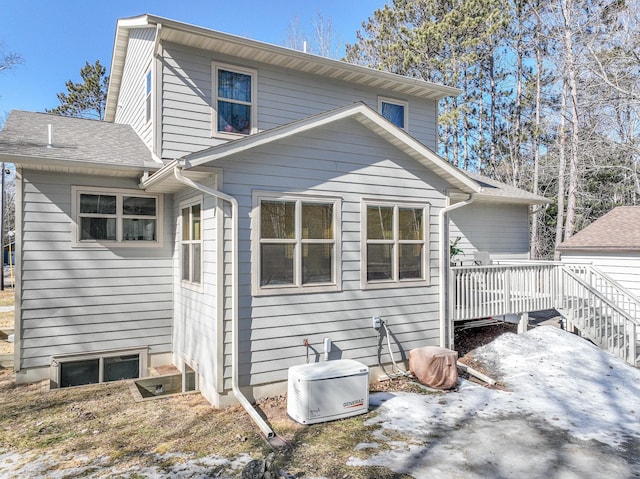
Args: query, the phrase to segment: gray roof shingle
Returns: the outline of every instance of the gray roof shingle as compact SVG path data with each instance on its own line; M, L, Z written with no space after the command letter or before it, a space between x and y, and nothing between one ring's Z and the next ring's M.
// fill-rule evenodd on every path
M557 250L562 251L640 251L640 206L618 206L559 245Z
M503 201L512 201L531 204L547 204L552 202L552 201L539 195L534 194L520 188L515 187L473 172L465 171L466 174L480 185L482 190L477 196L486 200Z
M154 162L150 151L130 126L95 120L82 119L49 114L14 110L10 114L0 134L0 156L3 160L26 166L32 162L42 163L47 161L68 163L70 167L76 163L82 167L92 166L98 168L102 167L131 169L158 168L163 165ZM52 147L48 147L48 125L52 125Z

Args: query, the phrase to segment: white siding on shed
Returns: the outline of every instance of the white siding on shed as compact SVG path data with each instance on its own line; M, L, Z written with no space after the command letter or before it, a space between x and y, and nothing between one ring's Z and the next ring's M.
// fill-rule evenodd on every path
M597 252L577 252L562 251L562 261L570 263L591 263L600 270L616 281L622 286L633 294L640 300L640 252L621 252L613 253Z
M49 366L52 356L118 349L148 347L151 354L166 353L171 351L172 308L172 274L171 253L174 231L165 202L164 247L72 247L71 185L136 189L138 180L120 178L65 175L23 170L22 192L23 200L23 232L20 245L21 255L21 302L18 309L22 326L21 343L22 368Z

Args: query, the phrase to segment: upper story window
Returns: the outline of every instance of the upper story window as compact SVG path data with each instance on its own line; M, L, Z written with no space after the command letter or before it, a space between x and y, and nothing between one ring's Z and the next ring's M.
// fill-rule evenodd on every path
M181 204L181 278L183 282L189 283L198 286L202 283L202 206L201 199Z
M339 245L336 239L340 237L338 230L340 213L339 200L334 198L307 197L299 198L262 193L256 199L258 216L257 231L259 245L256 249L259 268L254 286L258 294L279 293L289 293L313 291L334 291L338 290L340 264L338 251Z
M381 97L378 97L378 109L380 114L385 118L400 128L407 130L408 124L408 102L404 101Z
M237 137L243 135L248 135L254 132L256 128L256 71L233 66L214 63L213 68L213 127L213 135L218 136Z
M367 266L363 270L363 283L368 287L387 287L391 285L424 284L428 279L428 229L429 205L397 204L389 202L365 202L363 206L363 259L362 264Z
M152 73L150 66L145 76L145 121L148 122L151 120L152 110Z
M95 188L73 187L74 230L74 239L76 244L80 245L105 244L133 246L159 244L162 206L162 197L158 195L145 194L136 190L122 190L118 191L104 188Z

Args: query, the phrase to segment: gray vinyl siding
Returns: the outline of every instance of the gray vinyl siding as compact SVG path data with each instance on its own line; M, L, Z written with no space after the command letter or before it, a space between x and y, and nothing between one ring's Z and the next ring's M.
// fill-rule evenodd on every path
M201 381L211 388L215 387L217 380L216 352L218 348L218 282L217 275L218 253L217 202L216 198L193 189L187 188L174 196L173 214L175 219L174 254L173 264L174 270L174 328L173 347L175 364L181 367L184 359L197 366ZM202 288L188 286L182 282L181 253L181 203L202 200L202 259L203 279ZM215 175L208 181L201 181L201 184L215 188Z
M150 150L152 148L153 137L151 122L146 122L146 108L145 104L146 92L146 73L151 65L156 29L152 28L143 28L130 30L129 45L126 56L117 108L114 123L130 124Z
M239 288L240 385L255 385L285 380L288 367L306 362L305 337L321 357L323 338L330 337L334 346L331 358L354 358L371 366L391 362L385 341L378 359L378 335L371 325L371 315L381 316L393 334L392 345L396 360L408 357L409 349L439 343L438 303L438 247L437 212L444 206L445 183L353 120L349 119L215 163L224 169L224 191L239 200L240 241ZM251 263L251 236L252 194L254 190L326 195L342 198L341 248L342 290L338 292L251 296L251 276L255 271ZM429 233L429 269L430 285L369 290L362 289L360 281L360 223L362 197L401 200L430 204ZM225 388L229 389L232 364L230 315L228 308L225 312L224 363ZM320 359L311 350L310 361Z
M436 102L410 97L399 98L383 90L376 90L316 76L273 67L267 64L248 62L221 55L213 55L203 51L165 43L163 64L162 153L163 158L176 158L226 141L212 137L212 61L251 68L257 70L257 124L259 130L266 130L355 102L363 101L376 111L378 107L378 95L409 101L409 133L432 149L436 150Z
M580 252L562 251L562 262L591 263L600 270L609 276L640 299L640 276L637 271L640 271L640 252Z
M455 259L466 264L473 262L475 251L489 252L492 259L498 259L525 260L529 258L529 218L527 205L514 205L495 203L473 203L451 212L450 240L455 241L457 237L461 238L457 245L464 252Z
M151 354L171 352L172 274L171 255L173 232L169 212L170 197L165 197L164 226L164 245L160 247L148 247L89 248L72 246L72 225L71 210L73 185L137 189L137 179L64 175L23 170L22 194L23 198L23 232L21 240L21 290L20 308L22 325L21 338L21 368L48 366L52 358L71 354L148 347Z

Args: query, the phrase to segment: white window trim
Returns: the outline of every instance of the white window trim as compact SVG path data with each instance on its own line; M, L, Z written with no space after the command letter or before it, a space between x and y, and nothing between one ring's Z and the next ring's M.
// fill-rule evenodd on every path
M72 210L71 214L72 220L72 247L81 248L109 247L110 248L148 248L161 247L163 244L163 220L164 216L163 211L163 195L147 193L141 190L108 188L85 186L72 186ZM117 197L117 213L113 216L117 219L116 226L116 241L100 240L79 240L80 229L79 225L80 211L80 194L105 194L112 195ZM123 196L147 197L156 199L156 241L127 241L122 239L122 222L123 216L121 212L122 200Z
M153 95L154 87L154 77L151 63L145 71L144 78L144 86L145 110L145 125L148 125L152 120L154 113ZM147 93L148 80L147 79L149 75L151 75L149 90Z
M91 353L78 353L52 358L50 366L50 378L56 386L55 388L60 388L61 364L66 363L99 359L99 383L104 383L104 358L135 355L139 355L139 367L138 378L143 378L148 366L148 349L144 348L132 348L134 349L114 350L108 350ZM87 385L71 386L69 387L82 387L92 385L87 383Z
M408 117L409 105L407 101L386 97L378 96L378 111L382 116L382 107L383 103L387 103L395 105L404 106L404 125L403 130L408 131Z
M384 289L402 287L430 286L430 241L429 237L430 233L430 203L407 202L399 200L387 199L361 198L361 286L362 290L373 289ZM367 206L394 207L394 243L393 272L394 279L385 280L367 281L367 266L368 262L367 251L368 240L367 235ZM400 241L398 237L399 218L397 213L399 208L419 208L423 210L423 238L422 242L424 250L422 269L424 277L420 279L399 279L398 250L398 245L402 243L408 244L412 242Z
M247 135L239 133L223 132L217 130L218 114L217 115L218 94L218 69L245 74L251 76L251 122L249 135L253 134L258 132L257 125L257 70L219 62L212 62L212 85L211 98L212 120L212 137L230 139L245 138Z
M179 253L179 270L181 286L184 288L193 290L199 292L203 292L204 270L204 198L202 194L188 199L179 204L178 216L180 220L178 231ZM183 262L183 244L187 243L191 245L200 242L200 278L199 282L183 279L183 272L182 268ZM198 204L200 205L200 240L189 240L185 242L182 238L183 231L182 216L182 209L193 206ZM193 271L193 255L190 255L190 272Z
M324 292L334 292L342 290L342 276L341 223L342 199L334 196L312 195L293 193L285 193L265 191L253 191L253 211L251 217L252 269L252 295L259 296L285 294L298 294ZM260 246L263 242L261 238L261 200L272 200L295 201L298 205L303 202L332 203L333 207L334 254L333 263L334 278L331 283L302 284L302 253L301 249L302 241L300 228L302 215L301 208L296 208L296 238L291 241L298 245L296 249L296 258L294 262L294 269L295 285L260 286L261 267Z

